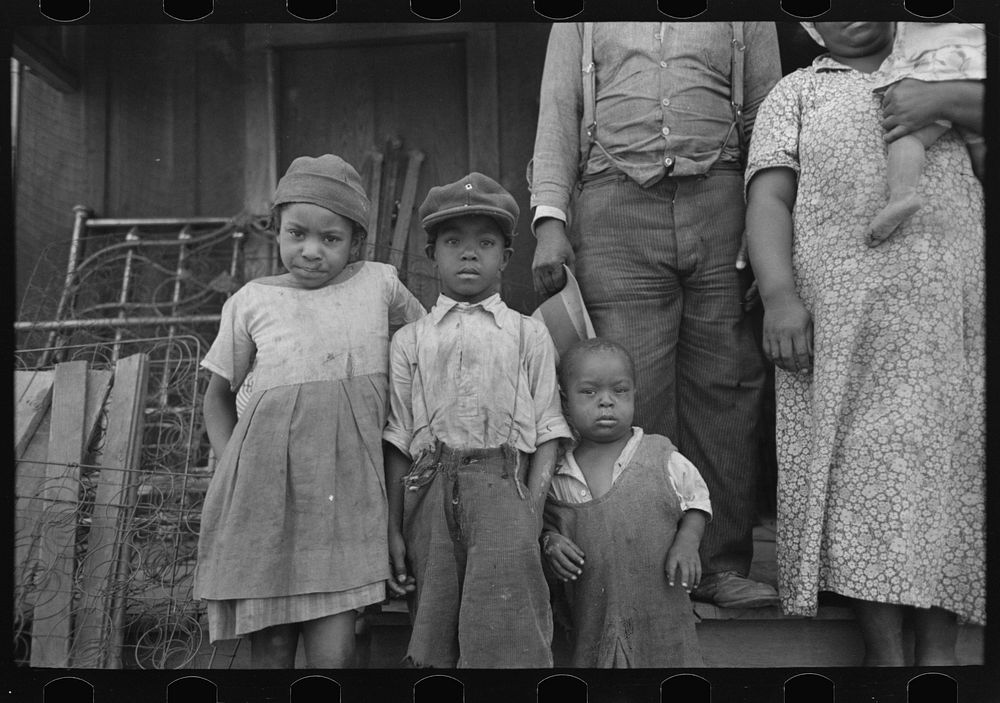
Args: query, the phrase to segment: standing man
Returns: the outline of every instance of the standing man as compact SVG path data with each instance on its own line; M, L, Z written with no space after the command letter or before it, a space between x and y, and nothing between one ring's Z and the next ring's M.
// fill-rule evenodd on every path
M700 548L705 577L692 597L724 607L757 607L778 604L773 587L749 580L758 458L757 426L765 371L749 320L744 319L741 301L747 282L735 266L744 227L743 161L757 108L781 75L774 23L561 23L553 25L546 55L531 178L531 201L537 245L532 268L537 292L550 296L564 285L563 263L574 266L596 332L626 346L636 361L636 424L648 431L670 437L706 478L715 511Z

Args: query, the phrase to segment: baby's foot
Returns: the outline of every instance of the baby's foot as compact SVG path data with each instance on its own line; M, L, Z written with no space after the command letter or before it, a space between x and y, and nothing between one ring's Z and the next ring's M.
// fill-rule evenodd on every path
M877 246L889 238L894 231L908 218L919 210L922 204L918 195L914 192L906 196L890 200L886 205L876 216L871 223L867 232L866 241L871 248Z

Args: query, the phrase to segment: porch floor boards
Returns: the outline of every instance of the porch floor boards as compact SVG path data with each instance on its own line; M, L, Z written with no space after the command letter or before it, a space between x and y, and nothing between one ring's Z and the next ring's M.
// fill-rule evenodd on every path
M726 609L703 603L694 603L694 609L700 620L697 627L703 657L708 667L763 668L861 666L864 647L849 607L835 597L822 601L816 618L802 618L783 615L778 607L746 609ZM404 657L409 634L408 617L404 601L395 600L382 607L381 613L371 618L371 635L368 668L397 668ZM777 567L775 560L775 523L771 518L754 529L754 558L750 576L757 580L776 585ZM250 668L249 643L223 642L211 665L206 631L205 645L191 667ZM958 655L960 665L981 665L983 661L983 627L963 626L959 628ZM571 653L565 632L556 627L553 649L556 668L568 666ZM297 659L297 667L306 665L301 647Z

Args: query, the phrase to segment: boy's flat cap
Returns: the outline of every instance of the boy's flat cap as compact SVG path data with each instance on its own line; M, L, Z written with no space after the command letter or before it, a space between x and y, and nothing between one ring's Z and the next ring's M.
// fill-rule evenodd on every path
M422 226L430 235L440 223L451 218L467 215L482 214L490 217L497 221L504 236L508 238L515 236L515 228L519 213L519 208L513 196L497 182L481 173L473 172L456 182L432 188L418 210Z

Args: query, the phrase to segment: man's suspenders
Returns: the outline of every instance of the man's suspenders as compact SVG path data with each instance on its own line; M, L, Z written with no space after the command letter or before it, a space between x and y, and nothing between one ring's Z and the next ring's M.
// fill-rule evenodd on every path
M743 32L744 26L742 22L732 22L732 29L733 34L731 52L731 102L734 122L738 132L741 161L744 157L747 146L745 131L743 113L744 101L744 58L745 46Z
M594 61L593 30L593 22L584 22L581 58L583 105L583 116L582 123L586 142L581 147L578 174L582 176L590 156L591 150L596 139L596 73Z
M594 59L593 22L583 22L581 62L583 105L582 127L579 172L581 177L584 172L596 139L596 73ZM744 125L743 111L744 91L744 22L732 22L731 57L731 105L733 117L733 125L730 131L735 128L738 134L741 160L747 147Z

